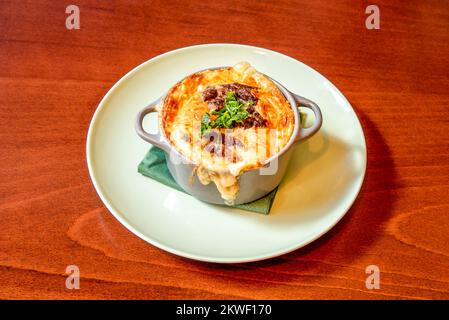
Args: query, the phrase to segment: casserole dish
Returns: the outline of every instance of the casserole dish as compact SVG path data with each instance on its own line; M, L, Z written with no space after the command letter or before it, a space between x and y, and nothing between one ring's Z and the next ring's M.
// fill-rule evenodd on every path
M146 141L162 149L166 154L167 165L171 174L177 183L188 193L200 200L215 204L239 204L251 202L264 196L276 188L281 181L286 171L291 154L292 146L296 143L304 141L316 133L322 125L322 114L317 104L288 90L277 81L259 72L256 72L279 93L288 109L280 112L291 114L291 123L288 127L288 134L280 148L261 161L259 166L248 167L235 173L236 191L229 196L219 184L217 180L213 180L215 185L201 177L198 163L179 149L177 141L172 138L171 133L167 131L167 123L174 121L168 110L173 99L174 92L180 87L185 87L185 80L210 72L232 69L234 67L218 67L200 71L186 77L176 84L164 95L140 111L135 119L135 128L138 135ZM143 127L143 120L148 113L159 112L159 131L155 134L148 133ZM298 107L304 107L310 109L314 113L315 119L313 125L302 129ZM234 87L237 84L229 84Z

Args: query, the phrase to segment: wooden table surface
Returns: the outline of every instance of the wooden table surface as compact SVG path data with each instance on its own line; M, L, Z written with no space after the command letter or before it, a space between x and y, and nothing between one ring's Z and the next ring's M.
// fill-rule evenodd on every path
M449 3L442 1L375 1L380 10L380 30L368 30L365 25L367 1L226 1L108 1L76 0L81 16L80 30L67 30L65 26L67 1L5 1L0 2L0 173L0 298L101 299L243 298L268 299L361 299L449 299ZM91 118L101 98L120 77L137 65L159 54L184 46L216 42L243 43L272 49L289 55L311 66L326 76L346 95L360 118L367 139L368 167L362 191L347 215L334 229L313 244L284 256L267 261L242 265L214 265L179 258L145 243L119 224L102 204L90 181L85 158L86 135ZM66 290L66 265L78 265L81 271L81 289ZM367 290L365 268L372 263L380 268L380 290Z

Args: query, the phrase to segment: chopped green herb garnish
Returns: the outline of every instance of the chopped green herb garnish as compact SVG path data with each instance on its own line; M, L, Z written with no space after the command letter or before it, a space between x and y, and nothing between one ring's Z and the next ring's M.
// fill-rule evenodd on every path
M202 118L201 125L201 135L202 135L207 132L210 128L210 114L206 112L207 113L204 113Z
M223 107L218 111L215 110L210 113L212 114L207 113L207 112L203 114L201 125L201 133L202 135L206 132L211 129L218 128L233 128L237 124L242 124L244 119L245 119L250 115L246 110L247 105L249 105L253 102L251 101L247 104L241 100L237 100L234 91L229 91L225 99ZM214 120L210 121L210 115L215 115L217 116Z

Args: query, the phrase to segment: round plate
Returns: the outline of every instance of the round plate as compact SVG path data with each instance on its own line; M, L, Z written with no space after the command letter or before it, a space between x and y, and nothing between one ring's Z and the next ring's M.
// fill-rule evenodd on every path
M162 249L187 258L212 262L231 263L255 261L274 257L297 249L315 240L332 228L344 215L353 203L362 185L366 168L366 146L363 131L356 115L346 98L330 81L306 65L288 56L266 49L249 46L229 44L209 44L178 49L156 57L140 65L128 73L113 86L100 103L91 122L87 139L87 159L90 175L97 192L107 208L125 227L144 240ZM180 79L196 71L218 66L232 65L241 61L247 61L260 71L274 78L291 91L314 101L320 106L323 114L323 125L320 131L308 141L295 146L288 171L282 182L269 215L265 215L203 203L189 195L176 191L138 173L137 166L151 146L139 138L134 130L134 118L142 108L158 98ZM146 121L146 126L156 128L157 121L155 116Z

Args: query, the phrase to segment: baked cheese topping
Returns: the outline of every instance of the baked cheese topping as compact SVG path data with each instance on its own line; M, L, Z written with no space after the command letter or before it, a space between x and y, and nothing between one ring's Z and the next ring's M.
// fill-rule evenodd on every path
M232 67L208 70L192 74L171 88L161 105L160 120L164 135L180 153L196 166L195 174L202 184L215 183L225 203L232 205L239 191L238 178L243 172L263 166L266 160L280 151L290 139L294 128L294 114L288 101L272 81L244 61Z

